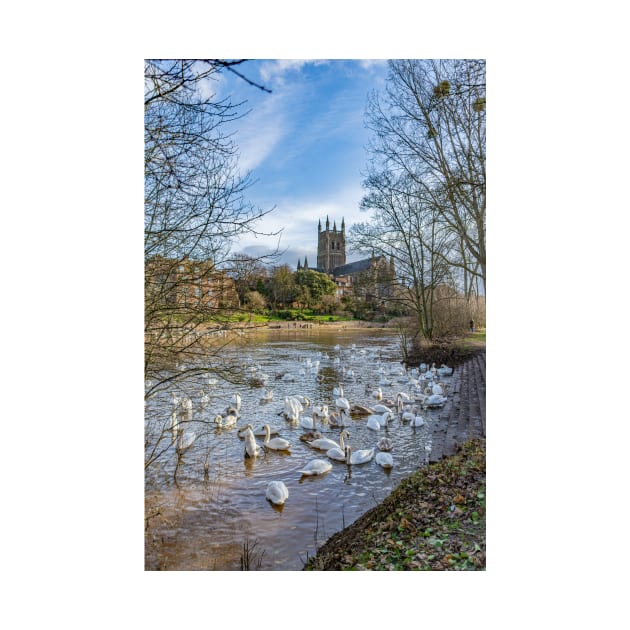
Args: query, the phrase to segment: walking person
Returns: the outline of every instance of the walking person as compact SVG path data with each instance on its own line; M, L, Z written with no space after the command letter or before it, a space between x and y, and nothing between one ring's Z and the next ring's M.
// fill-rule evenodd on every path
M474 333L474 322L472 318L469 323L470 328L470 332L473 333Z

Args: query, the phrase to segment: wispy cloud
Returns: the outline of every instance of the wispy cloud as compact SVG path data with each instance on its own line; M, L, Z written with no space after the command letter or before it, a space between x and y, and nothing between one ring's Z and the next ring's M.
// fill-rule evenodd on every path
M274 82L277 85L283 85L285 81L285 75L290 72L300 70L307 64L318 65L328 64L328 60L314 59L280 59L262 63L259 69L261 79L266 83Z

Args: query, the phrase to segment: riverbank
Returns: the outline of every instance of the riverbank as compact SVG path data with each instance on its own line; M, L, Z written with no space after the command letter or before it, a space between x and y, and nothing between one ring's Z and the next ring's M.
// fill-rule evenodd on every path
M423 468L403 481L381 504L367 512L351 525L332 536L305 565L304 570L485 570L486 550L485 438L466 442L459 453Z
M484 340L472 338L457 342L468 357L456 372L453 390L449 394L449 400L433 429L433 441L430 463L406 478L381 504L364 514L351 525L330 538L305 565L304 570L485 570L486 533L485 500L485 333Z

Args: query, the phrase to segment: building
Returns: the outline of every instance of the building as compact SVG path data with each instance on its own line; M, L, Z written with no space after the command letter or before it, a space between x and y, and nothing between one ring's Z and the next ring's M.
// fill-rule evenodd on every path
M218 270L210 260L194 261L189 259L177 260L156 256L145 262L145 299L151 299L151 303L160 304L164 307L209 308L213 309L237 307L239 303L234 281L223 270Z
M375 256L350 263L346 263L346 252L345 221L343 217L339 231L334 220L332 229L327 215L324 231L320 219L318 223L318 236L317 267L310 269L327 274L334 280L337 286L337 291L336 295L338 299L351 294L364 298L385 297L390 295L395 274L393 259L388 260L383 256ZM306 256L303 264L298 260L297 270L309 268Z

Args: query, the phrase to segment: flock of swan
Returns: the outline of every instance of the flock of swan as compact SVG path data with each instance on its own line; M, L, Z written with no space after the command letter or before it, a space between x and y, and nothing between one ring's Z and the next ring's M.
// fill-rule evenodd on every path
M367 404L354 404L345 396L342 381L332 389L332 402L316 404L306 396L299 394L285 396L279 414L289 428L302 430L299 440L318 452L315 457L304 463L298 471L303 477L324 475L333 468L333 462L341 462L349 466L363 465L373 460L381 467L388 470L394 466L394 445L391 437L383 436L372 446L365 448L354 448L351 444L351 431L347 428L365 420L365 427L374 432L386 431L393 421L416 428L425 425L424 410L444 406L447 400L447 386L440 378L452 375L453 369L443 365L438 368L434 365L407 370L399 366L389 369L381 365L377 367L378 381L366 384ZM291 454L291 441L279 434L283 431L267 422L256 424L246 421L235 433L243 442L243 457L247 459L260 457L269 451ZM170 427L176 452L181 455L195 442L196 434L179 426L177 412L181 410L190 415L193 401L187 396L180 398L173 392ZM235 428L242 420L242 400L239 393L234 393L224 411L214 416L213 421L218 429ZM281 506L287 501L289 494L286 484L282 481L275 480L268 483L265 496L274 505ZM298 375L317 374L320 362L307 359L297 371ZM399 391L393 399L385 399L383 387L392 386L394 382L405 383L407 391ZM341 428L337 441L324 435L322 431L326 425L332 429ZM341 367L338 361L336 367L341 373L341 380L352 380L355 372ZM273 390L267 387L262 396L260 403L273 403ZM200 404L203 409L210 401L209 395L202 390L200 394ZM296 382L287 377L288 372L275 377L284 382ZM340 352L340 346L335 346L335 351Z

